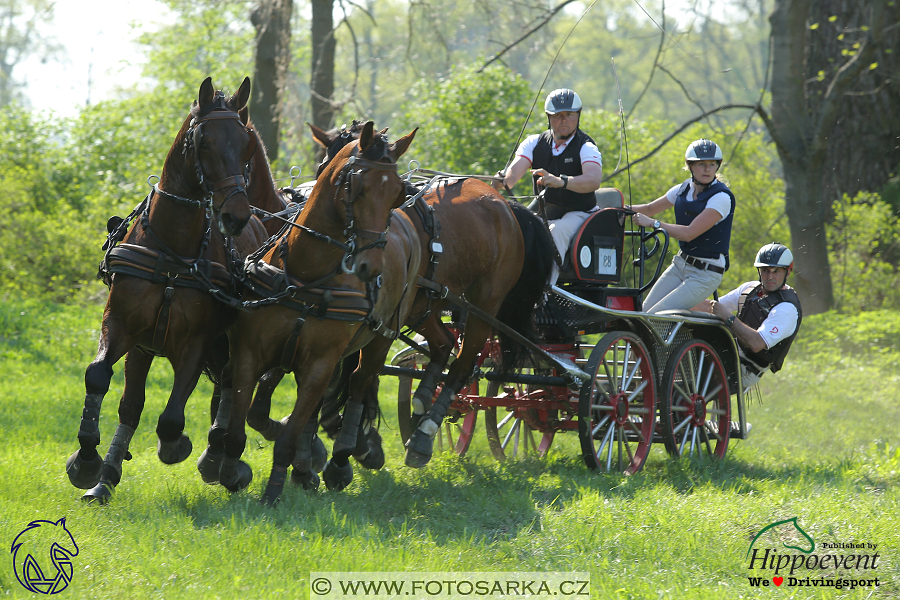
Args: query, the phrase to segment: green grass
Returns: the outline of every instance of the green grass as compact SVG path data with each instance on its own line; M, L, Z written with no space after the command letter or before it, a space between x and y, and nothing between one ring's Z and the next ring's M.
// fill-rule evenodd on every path
M182 464L167 467L156 459L154 426L168 396L170 367L159 359L150 374L144 420L130 448L133 455L110 506L84 506L64 473L64 461L77 447L76 435L84 396L83 371L93 356L102 309L96 306L67 307L9 303L0 309L0 432L5 443L0 450L0 542L8 545L31 520L65 518L79 548L72 584L59 598L307 598L312 571L589 571L592 598L886 598L900 595L900 534L898 530L900 467L900 353L896 339L900 314L864 313L879 318L882 328L852 327L852 320L832 314L809 318L784 371L763 378L762 401L748 408L753 431L749 440L732 442L727 460L716 464L671 460L655 446L644 470L631 478L595 475L582 466L576 433L560 434L546 459L494 462L480 429L466 458L443 452L419 472L403 466L396 411L396 380L383 378L381 392L387 465L379 473L357 470L354 482L345 491L309 493L289 486L276 509L257 504L271 463L271 445L251 430L246 458L256 473L249 490L235 495L201 483L194 465L205 440L210 384L201 383L188 406L187 431L194 443L194 454ZM868 542L880 545L878 569L857 576L878 576L883 585L877 589L750 588L746 555L751 540L765 525L795 516L817 543ZM101 414L102 454L113 433L122 379L119 364ZM17 583L9 557L0 565L0 595L33 596ZM293 385L286 381L276 393L276 416L289 412Z

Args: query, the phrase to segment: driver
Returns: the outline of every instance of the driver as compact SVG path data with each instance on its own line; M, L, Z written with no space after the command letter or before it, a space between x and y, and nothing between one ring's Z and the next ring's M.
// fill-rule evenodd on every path
M535 196L545 189L546 214L550 231L560 257L564 257L570 241L589 214L598 209L594 192L599 188L602 180L602 162L600 152L593 140L579 128L582 101L573 90L564 88L553 91L545 99L545 110L549 126L547 131L527 137L517 149L516 156L506 170L498 173L506 189L510 189L531 169ZM555 284L559 274L559 264L554 263L549 285ZM497 181L493 184L499 190L501 181Z
M746 389L755 384L766 371L778 372L781 367L801 324L802 312L797 293L785 283L793 267L793 255L785 245L775 242L764 246L758 251L754 265L759 271L759 281L747 282L723 296L717 301L703 300L694 310L713 313L723 319L737 339L741 353L742 383Z

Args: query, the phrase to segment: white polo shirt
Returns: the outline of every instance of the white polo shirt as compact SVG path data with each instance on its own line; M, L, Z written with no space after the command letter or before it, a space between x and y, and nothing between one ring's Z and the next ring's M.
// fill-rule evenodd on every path
M772 309L767 317L757 330L769 349L790 336L796 331L799 315L796 307L788 302L781 302ZM720 298L719 303L730 312L737 313L740 296L746 291L759 285L760 281L750 281L743 284ZM786 289L792 289L788 285Z
M595 162L602 167L602 161L601 154L597 146L591 142L585 142L582 146L580 153L581 163L582 165L588 162ZM539 133L528 137L521 143L517 151L517 155L527 159L529 163L533 163L533 153L540 137ZM565 150L569 143L574 137L574 135L564 142L558 145L554 142L551 146L551 152L553 156L559 156Z

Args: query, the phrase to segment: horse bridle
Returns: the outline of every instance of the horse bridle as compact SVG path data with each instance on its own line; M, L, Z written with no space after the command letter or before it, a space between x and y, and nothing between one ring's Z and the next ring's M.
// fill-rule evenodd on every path
M383 231L377 231L356 227L353 206L358 197L363 194L362 176L366 171L371 170L390 172L398 172L398 165L394 162L386 163L378 161L389 156L387 140L383 138L385 143L383 155L377 160L369 160L358 156L359 147L355 147L347 161L341 170L335 183L335 193L334 200L337 201L340 190L344 188L346 192L346 197L344 201L346 209L345 227L342 234L346 237L347 253L341 263L341 269L346 274L351 274L355 272L355 259L358 254L373 248L384 248L390 227L391 213L389 213ZM367 244L357 248L357 238L366 238L375 240Z
M197 201L179 197L156 188L157 192L181 202L186 203L200 207L205 206L215 214L219 213L233 196L242 193L249 198L247 190L250 178L251 163L258 146L256 136L252 135L253 130L244 124L239 114L229 109L224 96L221 92L216 92L214 100L203 107L197 117L192 118L184 137L184 144L182 152L185 156L190 152L194 156L197 179L204 191L204 201ZM235 119L243 126L251 141L253 148L248 158L244 163L244 172L239 175L230 175L212 185L204 175L199 149L202 141L202 126L210 120ZM217 209L213 203L213 198L216 193L229 188L233 188L225 197Z

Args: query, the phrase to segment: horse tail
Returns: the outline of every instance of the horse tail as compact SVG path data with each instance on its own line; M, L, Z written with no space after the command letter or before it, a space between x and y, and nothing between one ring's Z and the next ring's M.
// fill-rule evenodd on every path
M519 202L512 200L506 201L518 221L524 243L524 259L522 271L517 281L504 300L497 314L497 319L527 337L535 337L534 320L535 307L541 303L548 284L556 254L555 245L547 227L541 218ZM509 335L500 332L499 337L503 355L501 368L505 371L516 368L522 357L524 348Z

